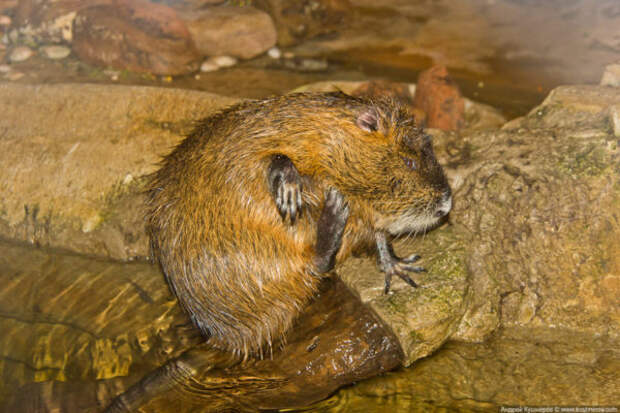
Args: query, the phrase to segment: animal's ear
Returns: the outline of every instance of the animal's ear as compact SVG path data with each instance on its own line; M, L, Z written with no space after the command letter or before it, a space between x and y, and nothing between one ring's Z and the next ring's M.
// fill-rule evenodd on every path
M366 109L362 112L358 116L356 120L356 125L365 131L370 132L374 132L378 130L379 126L379 118L378 113L376 109L371 107Z

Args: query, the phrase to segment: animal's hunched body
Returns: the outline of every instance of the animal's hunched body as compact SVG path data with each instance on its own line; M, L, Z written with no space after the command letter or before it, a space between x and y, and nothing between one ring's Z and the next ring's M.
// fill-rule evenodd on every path
M414 285L407 272L424 270L411 264L416 258L400 259L394 255L388 236L423 231L448 213L451 207L451 193L445 177L433 153L429 137L418 127L405 109L394 103L354 98L341 93L298 94L242 103L201 121L196 128L163 162L161 169L154 175L149 191L148 226L154 253L179 301L200 329L208 336L215 347L243 356L261 355L282 337L302 308L315 293L321 278L335 263L363 245L376 245L381 269L386 273L386 292L392 275L397 275Z

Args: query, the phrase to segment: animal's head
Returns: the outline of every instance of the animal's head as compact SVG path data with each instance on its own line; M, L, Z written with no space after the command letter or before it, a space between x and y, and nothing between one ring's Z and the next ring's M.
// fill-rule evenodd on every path
M346 131L338 141L340 145L334 145L329 161L337 172L335 185L350 199L354 199L361 205L367 206L371 214L375 228L397 234L422 231L434 225L450 211L452 204L451 190L443 171L434 154L431 139L416 123L407 109L391 101L368 102L358 101L363 103L354 107L352 119L347 124Z

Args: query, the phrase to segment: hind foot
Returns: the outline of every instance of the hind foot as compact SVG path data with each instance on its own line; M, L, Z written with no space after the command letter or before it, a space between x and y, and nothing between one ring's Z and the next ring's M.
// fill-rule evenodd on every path
M315 248L316 255L314 260L316 270L320 273L324 273L329 271L334 267L336 255L341 246L343 233L349 214L349 207L342 194L335 189L330 189L327 194L321 215L318 222L317 231L317 240Z

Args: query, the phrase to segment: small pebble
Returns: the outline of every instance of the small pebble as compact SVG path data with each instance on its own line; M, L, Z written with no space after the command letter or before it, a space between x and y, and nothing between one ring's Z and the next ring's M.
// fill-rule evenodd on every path
M301 65L300 69L306 71L322 71L327 70L328 66L328 64L326 60L314 59L303 59L301 63Z
M57 59L62 59L67 57L71 53L71 49L65 46L57 45L49 45L51 46L46 46L41 49L47 58L56 60Z
M283 55L284 58L287 59L293 59L295 57L294 53L290 52L285 52Z
M20 46L16 47L10 52L9 59L12 62L22 62L28 59L32 56L34 55L34 53L29 47L23 46Z
M201 64L200 71L203 72L213 72L219 70L219 66L213 62L209 59L207 60Z
M10 26L12 22L10 17L6 15L0 15L0 26Z
M237 64L237 59L233 57L229 56L217 56L211 58L213 62L214 63L220 67L231 67Z
M268 56L273 59L280 59L282 55L282 54L279 48L275 47L271 47L267 52Z
M7 73L11 71L12 70L10 66L5 64L0 64L0 73Z

